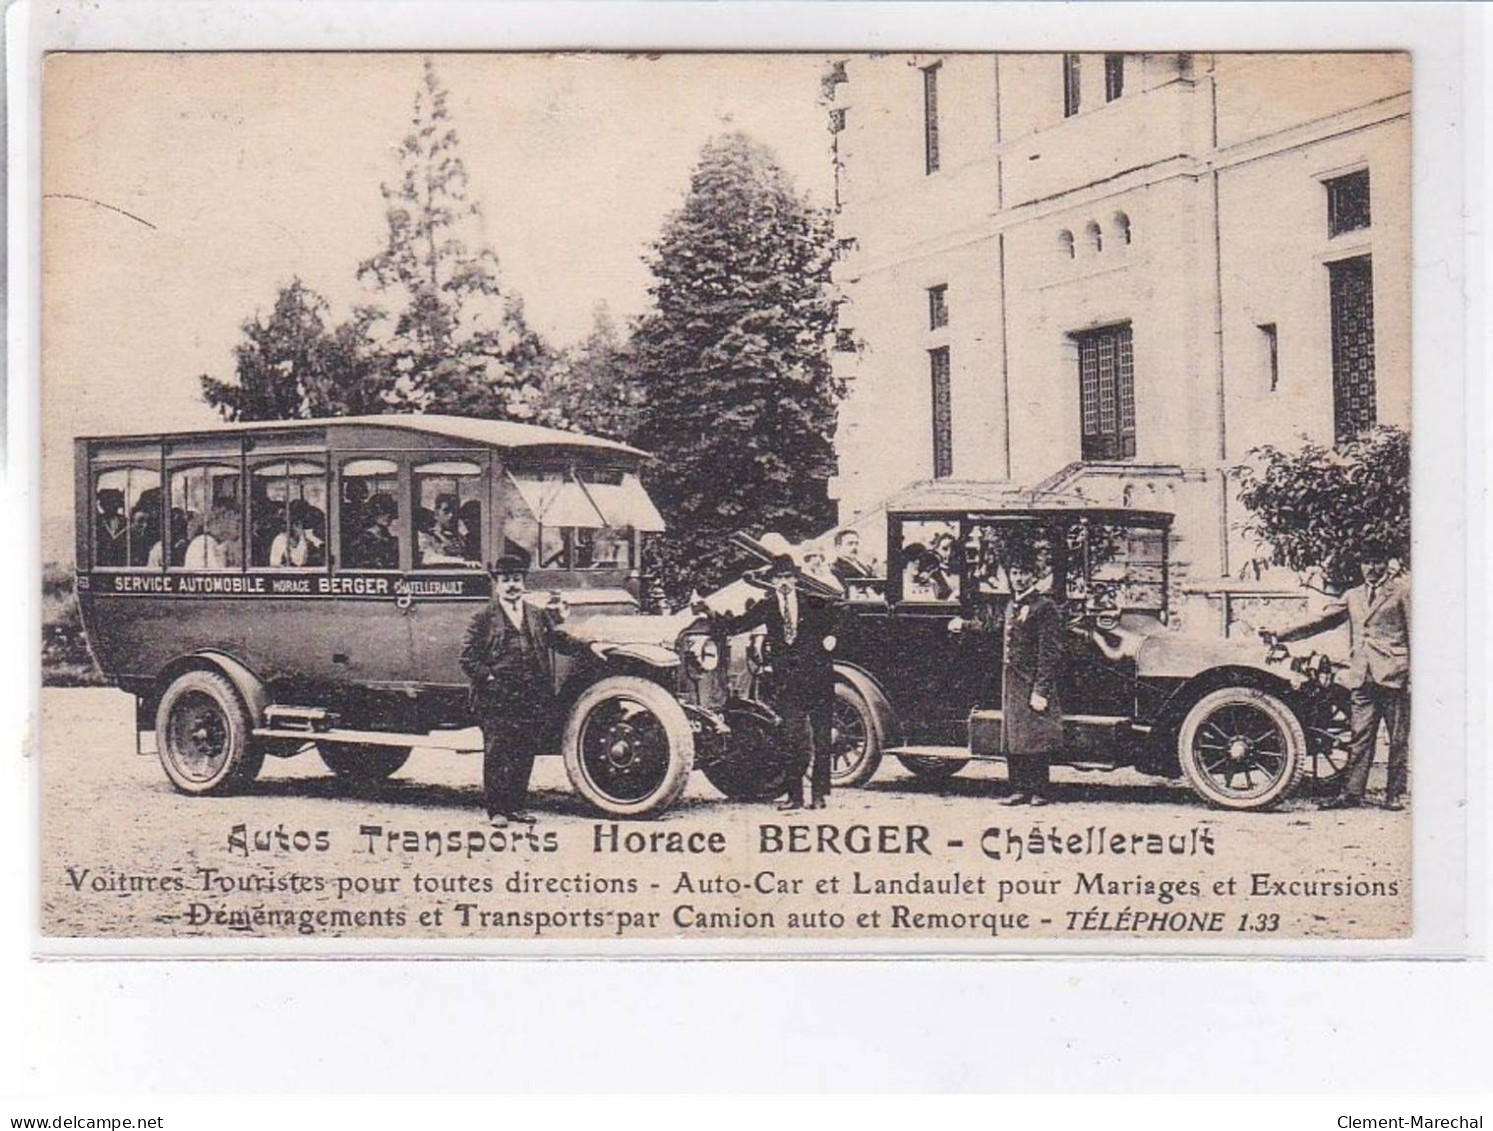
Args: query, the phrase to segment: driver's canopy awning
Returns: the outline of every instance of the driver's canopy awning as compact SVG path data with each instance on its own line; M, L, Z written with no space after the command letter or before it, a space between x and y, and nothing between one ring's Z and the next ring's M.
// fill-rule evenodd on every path
M665 531L665 522L635 474L625 472L617 483L584 482L568 476L539 478L509 472L507 476L535 519L545 527L573 527L590 529L631 527L644 534Z

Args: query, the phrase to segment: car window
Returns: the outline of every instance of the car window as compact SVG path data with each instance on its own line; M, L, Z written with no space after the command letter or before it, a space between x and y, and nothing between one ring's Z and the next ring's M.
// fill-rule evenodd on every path
M251 564L256 567L282 569L320 568L326 564L327 512L326 470L322 463L304 460L282 460L254 467L250 478L250 518Z
M414 520L415 534L415 564L422 568L480 568L482 553L483 500L485 479L480 465L467 461L442 461L417 466L414 470L416 509Z
M904 602L958 605L961 597L963 551L959 541L959 526L956 520L906 520L902 526L902 545L899 568L901 572L901 598Z
M239 466L210 463L177 468L170 471L170 510L168 518L169 562L170 567L196 570L226 570L243 568L242 528L243 514Z
M146 467L129 466L97 471L95 476L93 545L94 565L101 568L117 568L144 567L150 564L152 551L157 551L156 565L160 564L159 548L162 536L160 477L158 470Z
M339 505L340 511L341 565L351 569L392 570L399 568L403 529L400 519L398 465L392 460L364 458L347 461L341 468Z

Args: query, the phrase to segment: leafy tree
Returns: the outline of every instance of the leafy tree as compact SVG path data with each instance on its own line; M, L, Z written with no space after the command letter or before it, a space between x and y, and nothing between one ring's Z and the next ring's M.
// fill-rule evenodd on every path
M636 380L631 345L624 340L606 304L602 301L594 310L592 331L579 346L566 350L553 370L547 392L547 402L553 415L587 433L625 441L630 440L638 425L642 396Z
M460 156L445 91L432 61L427 58L410 128L399 149L401 175L395 183L381 185L386 205L387 237L384 248L360 265L358 275L384 292L397 292L405 303L396 315L388 351L398 381L397 390L403 407L476 416L531 420L546 416L541 386L552 355L541 338L527 326L521 301L505 293L499 283L497 255L482 240L480 206L469 197L467 171Z
M234 348L235 380L225 381L204 374L200 378L204 399L229 420L253 421L377 413L386 410L392 383L371 340L370 327L377 317L374 312L360 308L348 322L328 328L330 309L325 299L296 279L279 291L268 319L258 314L242 323L243 341Z
M650 487L672 529L661 549L663 581L674 594L723 579L732 563L727 537L736 529L776 530L793 540L818 534L833 522L834 512L825 487L834 470L833 438L840 387L833 376L827 348L835 326L835 301L829 277L834 248L830 217L800 197L768 149L740 132L713 139L704 147L682 209L669 218L651 257L653 309L638 326L632 343L641 402L634 443L667 457L650 474Z
M1410 547L1410 453L1408 433L1401 429L1384 426L1332 449L1312 442L1291 453L1268 445L1251 450L1247 463L1234 469L1243 504L1253 513L1245 528L1268 548L1260 564L1282 565L1297 571L1320 571L1327 584L1340 590L1359 582L1357 567L1366 546L1380 545L1408 567Z

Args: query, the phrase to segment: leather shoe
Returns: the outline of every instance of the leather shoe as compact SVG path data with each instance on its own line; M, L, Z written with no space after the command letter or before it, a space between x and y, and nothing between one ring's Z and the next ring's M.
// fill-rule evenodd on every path
M1015 806L1027 804L1031 801L1031 796L1022 792L1015 792L999 800L999 804L1006 806Z
M496 829L500 829L507 828L509 824L508 818L504 815L500 814L490 814L488 817L489 826Z
M778 801L775 808L780 811L788 811L799 810L805 807L800 799L789 797Z
M519 810L505 813L508 822L527 825L533 825L537 822L534 815L526 811Z
M1395 798L1397 799L1386 799L1382 805L1382 808L1387 811L1399 812L1405 810L1406 805L1403 799Z
M1044 806L1048 804L1047 798L1039 794L1032 794L1028 800L1028 805L1033 806Z
M1325 811L1340 810L1357 808L1361 805L1357 799L1346 796L1339 796L1327 800L1318 805L1318 810Z
M821 796L813 798L809 804L809 808L817 810L822 810L827 808L827 799Z

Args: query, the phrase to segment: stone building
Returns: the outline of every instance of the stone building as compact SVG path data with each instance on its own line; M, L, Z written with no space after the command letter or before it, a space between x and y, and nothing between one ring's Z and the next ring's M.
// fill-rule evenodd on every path
M1410 64L1406 55L1167 54L857 55L839 64L828 81L836 154L842 314L835 366L848 385L838 435L839 475L831 484L843 524L859 526L873 545L881 532L879 505L911 484L931 480L990 480L1176 513L1176 557L1187 588L1231 619L1230 600L1265 597L1282 582L1240 581L1241 567L1260 553L1239 530L1244 517L1225 472L1257 444L1332 440L1376 423L1410 423Z

